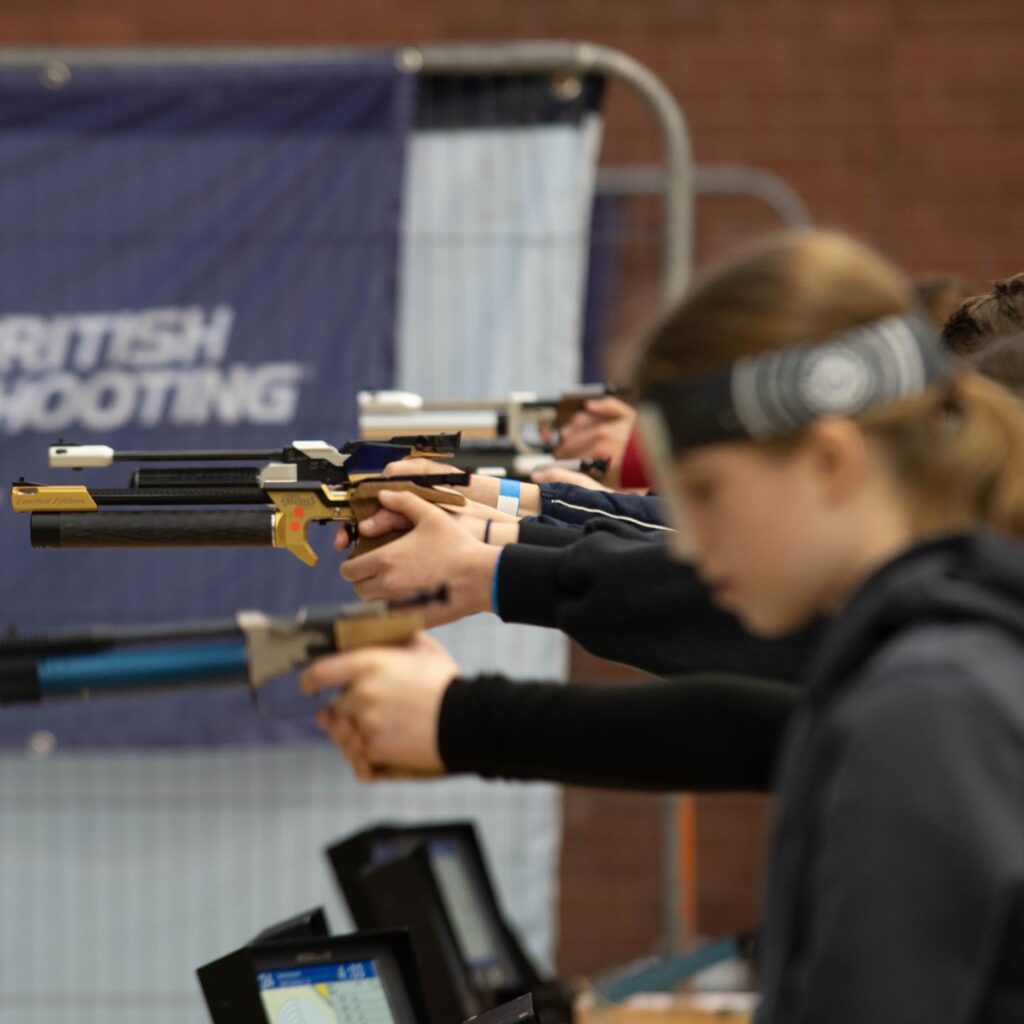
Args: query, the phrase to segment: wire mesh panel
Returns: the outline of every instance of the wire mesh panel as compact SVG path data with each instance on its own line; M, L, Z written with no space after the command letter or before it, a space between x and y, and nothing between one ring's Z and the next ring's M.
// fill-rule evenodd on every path
M243 694L220 701L211 720L210 698L173 709L150 697L5 714L6 753L0 766L0 1022L199 1021L204 1017L192 971L198 965L245 942L268 923L325 902L338 929L346 924L321 863L322 845L382 818L477 818L510 914L540 963L551 964L555 940L559 818L558 795L548 786L515 787L461 780L418 786L358 787L334 750L310 741L309 730L233 729L249 713ZM474 88L487 122L454 125L453 149L413 132L399 209L403 218L394 265L373 278L366 300L396 297L392 339L400 376L381 380L382 362L360 380L360 346L380 346L381 320L321 310L301 258L282 267L260 258L261 274L249 278L249 298L264 309L271 278L280 300L270 316L229 337L233 356L243 358L250 337L269 333L291 357L301 348L279 306L295 298L303 308L298 333L334 315L336 354L349 360L345 388L391 385L494 397L513 385L557 392L578 380L587 227L597 138L592 106L575 105L584 116L565 119L555 97L556 131L546 131L553 100L546 79L538 90L520 81L510 95L496 79ZM161 214L144 231L111 236L108 246L160 244L160 224L181 227L181 209L201 200L220 220L208 226L206 263L175 279L173 302L187 304L194 286L216 292L217 253L228 259L236 243L250 254L289 210L298 235L306 217L313 217L319 276L337 250L346 258L388 245L385 236L345 238L343 225L322 223L300 180L286 183L259 161L226 152L215 181L180 198L178 217ZM114 573L130 618L185 617L221 598L265 606L292 600L277 587L273 563L248 583L231 571L223 553L181 553L154 572L143 553L131 554L132 573ZM501 669L525 677L560 677L565 648L555 633L540 637L474 620L446 631L465 673ZM121 603L110 595L90 604L88 586L127 562L124 552L89 553L63 584L71 563L50 552L24 572L37 592L55 594L62 623L117 618ZM60 267L5 303L0 314L22 316L57 283L59 315L115 310L106 297L78 298ZM74 160L82 149L93 159L119 128L81 124L50 153L70 190L75 186ZM189 143L191 120L229 91L195 89L185 115L160 107L175 132ZM184 183L162 165L139 159L132 164L159 198ZM3 613L23 627L52 626L49 607L30 615L8 591ZM304 107L304 117L325 140L329 99L318 93ZM110 77L146 86L148 65L128 56L123 72L115 59ZM174 422L146 422L148 447L172 447ZM322 385L337 371L336 355L326 350L304 379ZM177 82L208 73L202 61L166 59ZM317 404L325 433L355 410L335 408L329 396ZM263 426L259 442L287 443L288 417ZM249 204L266 212L239 230L240 182ZM25 525L7 515L4 542L25 546ZM22 423L19 449L56 440ZM21 365L2 384L25 391L36 379ZM459 183L437 208L431 176ZM125 261L140 289L164 280ZM246 71L229 60L221 76L237 88ZM192 424L188 447L210 446L209 435ZM337 576L332 565L316 570L320 587ZM76 83L77 66L72 58L42 67L64 66ZM366 96L360 127L374 136ZM155 342L121 341L138 355ZM91 272L96 281L112 271L101 260ZM440 109L420 104L421 125ZM131 205L143 204L148 190L136 186ZM271 147L286 146L286 134L270 136ZM87 253L90 234L83 230L77 244ZM61 372L78 373L74 355ZM119 344L104 335L102 352ZM236 416L232 428L252 428ZM228 398L210 394L219 409Z
M671 947L681 948L703 935L718 935L751 927L756 916L766 828L766 798L686 797L683 801L570 788L565 797L562 908L559 961L566 971L589 971ZM627 380L638 340L664 312L665 244L671 225L666 195L664 142L638 94L616 82L608 88L593 219L584 349L585 378ZM697 268L718 258L734 246L781 227L805 227L811 219L798 194L785 181L765 171L740 165L702 166L691 168L694 197L694 255ZM628 682L640 676L575 650L572 663L572 678Z
M427 76L421 85L417 130L410 147L408 200L404 211L399 324L399 379L402 386L432 398L503 398L513 391L530 390L550 398L580 381L582 327L595 168L600 139L600 80L575 81L573 88L563 90L547 75L501 77Z
M571 792L565 813L564 893L557 895L560 803L552 788L485 785L467 781L359 789L334 752L264 728L245 734L248 750L201 715L136 717L132 731L110 715L71 754L60 727L55 740L44 718L25 722L18 741L36 753L26 756L9 742L0 791L0 826L5 836L0 872L0 1021L202 1020L190 971L198 963L238 945L268 923L316 903L327 903L337 927L344 924L317 855L321 845L378 818L477 817L509 911L541 963L551 963L562 909L561 968L572 973L629 958L661 945L666 933L662 812L658 801ZM519 44L505 48L426 48L399 204L379 208L400 211L399 244L391 278L379 275L370 297L395 296L393 379L346 377L346 387L391 385L447 397L500 397L515 387L550 394L606 374L605 350L646 324L680 287L687 257L685 137L671 101L639 66L613 51L559 44ZM486 615L441 631L466 673L499 669L521 678L559 678L566 649L558 634L506 627ZM595 166L601 141L602 71L642 88L657 117L627 98L598 187ZM302 189L279 187L276 194L299 223L308 213L319 226L319 282L335 244L358 256L366 247L345 242ZM608 165L642 159L678 170L650 194L616 187ZM286 267L306 308L296 323L323 327L326 318L301 259ZM222 60L236 78L249 54L163 54L159 60L182 69ZM35 55L46 88L62 89L77 66L67 55ZM359 353L366 320L359 315L336 320L338 352ZM228 161L214 189L194 192L212 200L238 173L263 174L261 163ZM181 298L210 275L198 270L182 283ZM337 368L330 355L311 372L319 380ZM124 66L147 67L146 54L124 54ZM308 59L294 52L260 57L270 62ZM269 322L290 332L278 303ZM225 416L231 396L207 396ZM253 297L268 310L268 291L254 285ZM62 606L70 615L79 605L65 589ZM628 853L640 847L653 856L637 864ZM263 224L232 238L247 245ZM230 235L234 225L228 203L221 227ZM108 749L151 743L147 752ZM238 704L220 710L237 720ZM323 109L306 110L315 126ZM198 736L208 748L188 749Z
M472 780L370 787L358 785L331 749L307 746L259 750L0 758L0 1023L5 1024L136 1024L196 1024L207 1019L193 969L247 943L262 927L323 904L336 932L351 924L336 894L321 848L379 819L410 820L467 816L477 819L508 912L533 952L543 959L550 951L550 907L555 897L553 872L537 868L552 863L558 845L551 795L526 786L492 785L484 795Z

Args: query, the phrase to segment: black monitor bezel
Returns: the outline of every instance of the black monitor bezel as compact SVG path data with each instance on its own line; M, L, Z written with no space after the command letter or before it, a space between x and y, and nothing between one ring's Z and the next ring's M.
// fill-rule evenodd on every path
M400 824L385 823L363 831L327 848L326 853L357 927L374 927L379 923L366 899L363 883L363 872L373 861L374 844L390 840L406 840L410 849L419 843L429 844L433 840L453 840L468 854L475 883L514 971L518 976L511 984L495 991L481 992L484 997L495 997L500 1001L525 992L541 984L544 980L526 953L501 909L491 874L474 823L467 820ZM467 973L472 968L466 963Z
M249 944L250 946L260 944L297 939L305 940L330 938L330 931L324 907L320 906L303 912L269 926L257 934Z
M296 969L313 965L359 960L372 960L385 968L381 973L395 1024L426 1024L430 1019L417 968L409 931L402 929L382 929L370 932L358 932L347 935L316 939L295 939L254 943L250 947L253 985L259 998L258 974L263 971Z
M463 1024L538 1024L538 1021L533 994L528 992L482 1012L475 1016L467 1019Z
M462 1020L479 1012L485 1006L472 982L456 938L424 843L417 843L398 856L369 865L363 872L367 897L376 916L376 928L408 927L414 955L425 996L434 1024L449 1024L453 1020Z

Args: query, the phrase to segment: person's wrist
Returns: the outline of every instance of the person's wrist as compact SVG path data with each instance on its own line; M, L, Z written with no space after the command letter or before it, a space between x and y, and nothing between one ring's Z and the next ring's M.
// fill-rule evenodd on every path
M521 495L523 485L520 481L515 479L504 478L498 480L498 497L496 501L496 509L505 515L518 517L520 515Z
M445 694L458 674L457 667L449 674L442 684L435 688L431 694L430 704L427 715L423 716L423 721L427 724L428 762L424 767L430 770L444 772L446 769L441 751L440 740L440 724Z
M465 515L456 517L459 524L475 541L487 543L487 524L492 521L488 519Z
M466 495L473 500L493 508L497 507L500 490L500 482L498 478L478 474L472 477L472 482Z
M459 588L468 607L465 614L492 611L492 592L495 567L503 549L494 545L474 544L472 550L468 552Z
M531 483L523 483L521 487L519 499L520 499L518 514L521 516L535 516L541 514L541 490L539 485Z
M494 522L490 531L488 540L489 544L500 549L509 544L518 543L520 528L520 523L512 523Z
M436 750L445 772L450 774L451 746L453 738L457 742L461 734L460 723L466 720L465 709L466 705L465 698L466 682L457 674L449 683L442 693L437 715L434 722Z

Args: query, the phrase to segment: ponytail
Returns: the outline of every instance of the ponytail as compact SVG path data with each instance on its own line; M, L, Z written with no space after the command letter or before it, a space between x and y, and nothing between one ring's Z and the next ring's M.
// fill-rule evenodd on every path
M963 371L945 387L918 400L856 417L868 435L876 440L895 471L899 484L907 492L917 527L928 533L981 524L1024 539L1024 408L1018 398L993 381L971 371Z

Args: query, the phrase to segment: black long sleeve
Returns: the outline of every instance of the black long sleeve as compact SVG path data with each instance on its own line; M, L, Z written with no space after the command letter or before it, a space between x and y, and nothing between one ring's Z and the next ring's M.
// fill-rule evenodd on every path
M498 610L502 620L561 629L592 653L663 676L718 672L785 680L795 679L819 632L818 623L790 638L768 641L751 637L733 616L715 608L692 567L670 559L665 544L620 528L590 525L565 548L515 543L504 548L498 568Z
M703 677L632 685L520 683L497 677L453 681L446 692L438 725L441 757L450 772L472 772L488 777L541 780L616 788L653 790L764 791L771 788L776 756L790 715L801 699L801 689L793 685L735 677Z
M585 531L583 527L570 525L557 525L532 519L520 521L519 532L519 543L523 544L546 547L559 548L568 546L585 536Z

